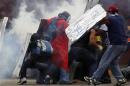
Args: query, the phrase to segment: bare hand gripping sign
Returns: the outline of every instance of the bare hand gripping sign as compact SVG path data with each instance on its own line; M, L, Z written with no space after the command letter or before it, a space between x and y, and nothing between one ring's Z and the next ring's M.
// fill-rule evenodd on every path
M78 40L85 32L91 28L99 21L106 16L106 12L99 3L98 5L97 3L97 5L90 9L76 21L72 24L66 29L66 33L68 37L71 42Z

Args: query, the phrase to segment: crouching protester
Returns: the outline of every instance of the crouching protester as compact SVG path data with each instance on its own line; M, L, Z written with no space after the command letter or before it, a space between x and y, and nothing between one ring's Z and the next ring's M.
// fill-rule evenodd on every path
M59 75L58 84L71 84L71 82L69 80L69 75L68 58L68 41L69 41L65 32L65 30L68 26L69 24L70 14L68 12L64 11L64 12L58 14L58 16L48 19L43 19L43 22L41 21L39 28L37 32L40 36L39 37L43 36L43 39L48 40L51 45L53 49L53 52L51 56L49 55L50 58L44 60L47 65L50 65L45 68L48 68L47 81L52 81L49 79L54 79L56 74L54 74L55 70L59 69L57 70L60 70L56 72L59 72L58 77ZM31 54L31 55L33 58L28 61L25 61L24 65L22 67L20 74L21 78L26 77L25 73L27 68L31 62L31 65L38 66L36 65L38 58L36 58L41 56L39 53L37 56L37 50L39 50L40 49L35 47L35 49L34 50L34 54ZM33 44L29 46L32 47L34 47L33 45L37 45L35 43L31 43ZM51 65L47 64L50 63ZM33 48L32 51L33 53ZM47 55L48 57L48 54ZM22 82L23 84L23 81Z
M27 68L37 68L40 72L40 77L43 77L39 80L37 80L37 84L46 84L49 82L46 82L46 77L49 69L48 69L50 66L51 65L50 58L53 51L53 50L49 42L42 39L41 38L39 34L35 33L34 33L31 38L26 54L24 60L20 71L19 76L20 79L18 83L20 85L22 85L28 82L27 81L26 78L28 77L26 76ZM29 58L26 57L30 56L29 57Z
M64 11L64 12L58 14L58 16L48 19L49 29L50 27L50 32L52 32L53 30L52 36L50 42L53 48L53 55L52 53L51 61L54 66L59 69L59 77L58 84L71 84L70 80L69 79L69 73L68 58L68 40L69 42L67 35L66 36L65 30L68 26L69 24L70 14L68 12Z
M69 79L69 74L68 57L68 41L69 41L67 36L65 32L65 30L68 26L69 24L70 14L67 12L65 11L60 13L59 12L58 16L53 17L49 19L42 19L38 30L37 33L38 33L42 36L39 37L43 36L43 39L48 40L51 45L53 49L53 52L50 59L51 59L51 66L49 66L47 78L47 80L53 79L54 83L53 81L54 85L55 83L62 84L71 84L70 80Z
M93 28L91 29L85 33L82 37L71 45L71 48L69 54L69 60L71 60L70 63L72 66L75 61L80 63L81 64L78 64L82 66L80 67L84 69L76 70L75 73L76 73L74 77L77 79L77 78L81 80L83 80L81 76L87 75L88 76L92 76L93 72L97 69L98 64L97 60L98 62L98 56L102 50L102 49L101 45L97 43L96 35L96 31L95 28Z
M99 63L99 65L97 69L93 74L92 77L89 77L85 76L84 78L88 84L92 84L96 85L100 84L99 80L102 76L106 69L110 68L112 72L112 73L117 80L117 84L115 85L120 86L125 85L126 81L120 69L118 61L119 61L120 55L126 51L127 47L127 37L126 33L128 29L127 28L127 24L126 26L125 20L122 16L118 14L118 10L117 6L113 5L109 7L108 12L108 17L107 15L106 19L108 22L106 24L108 28L108 35L110 43L107 48L101 59Z

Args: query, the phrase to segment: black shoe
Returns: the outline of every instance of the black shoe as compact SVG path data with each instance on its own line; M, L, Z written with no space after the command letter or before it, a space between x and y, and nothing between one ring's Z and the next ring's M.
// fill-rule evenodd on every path
M100 85L102 83L98 81L97 80L90 77L85 76L84 79L88 84L89 85L93 85L91 84L96 85Z
M23 85L27 83L27 82L26 78L24 78L20 79L17 83L19 85Z
M122 78L124 79L121 79L117 80L117 82L116 86L122 86L126 84L126 79Z

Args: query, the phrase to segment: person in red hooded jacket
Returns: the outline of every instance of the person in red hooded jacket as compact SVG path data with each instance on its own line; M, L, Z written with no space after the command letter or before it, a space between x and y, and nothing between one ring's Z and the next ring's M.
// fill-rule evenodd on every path
M68 26L69 24L70 14L68 12L64 11L64 12L58 14L58 17L53 17L55 18L48 19L48 25L55 21L56 21L55 24L56 28L54 32L56 34L54 35L50 34L53 36L50 41L53 48L53 53L51 59L52 57L52 63L57 67L60 69L60 78L59 83L62 84L66 84L70 81L69 80L68 68L69 70L68 65L68 41L69 41L67 36L65 32L65 30ZM52 29L54 29L53 27Z

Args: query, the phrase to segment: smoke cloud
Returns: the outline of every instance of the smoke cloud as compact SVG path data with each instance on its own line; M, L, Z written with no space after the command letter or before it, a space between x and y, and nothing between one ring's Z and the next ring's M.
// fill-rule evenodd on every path
M13 70L15 66L16 61L16 57L17 59L20 54L20 50L21 52L20 47L21 49L20 44L16 39L18 39L16 35L12 34L5 34L5 38L7 39L4 39L4 43L3 41L1 49L0 52L0 56L1 54L0 59L1 59L0 68L0 79L4 79L10 77L11 77Z
M0 66L0 78L4 78L11 77L12 75L12 73L16 65L17 61L22 53L22 49L24 45L25 40L27 33L33 33L37 31L40 21L41 18L49 18L59 15L57 14L63 11L69 11L72 17L70 23L72 22L83 14L84 10L86 5L85 0L1 0L2 2L0 4L0 8L5 8L5 10L1 11L0 12L1 15L0 16L7 16L11 18L11 21L12 27L10 27L9 31L6 31L5 34L3 44L1 49L0 50L0 57L1 61ZM9 12L8 6L9 4L11 5L10 10ZM2 3L6 3L4 2L9 3L7 4L1 4Z
M9 16L7 17L12 17L14 15L12 15L13 13L13 9L16 3L16 0L0 0L0 17Z
M100 1L105 9L107 9L109 5L114 4L118 6L119 7L119 11L121 15L122 14L126 19L127 20L129 20L130 18L130 0L100 0Z

